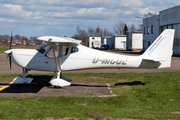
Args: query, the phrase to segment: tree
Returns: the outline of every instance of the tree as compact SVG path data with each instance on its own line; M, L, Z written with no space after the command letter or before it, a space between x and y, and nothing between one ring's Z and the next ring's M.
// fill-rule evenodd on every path
M16 35L14 36L15 40L21 40L21 39L20 35Z
M103 36L112 36L114 34L112 33L105 28L103 31Z
M88 29L88 35L91 36L95 36L95 29L94 29L90 27Z
M123 34L126 35L126 33L128 30L128 28L126 24L125 25L123 30Z
M11 39L12 38L8 35L3 35L4 38L2 39L5 40L7 43L7 41Z
M114 29L114 33L118 35L122 35L124 30L125 23L123 21L119 21L119 22L115 24Z
M76 31L77 33L73 36L72 37L72 38L80 40L82 40L82 44L84 44L85 46L87 39L87 34L86 30L81 29L79 26L77 26Z
M131 26L131 32L135 32L135 27L133 23Z
M143 31L143 24L141 24L140 23L139 28L137 31Z
M101 31L99 27L97 27L95 31L96 33L96 37L100 37L101 35L100 36L100 31Z

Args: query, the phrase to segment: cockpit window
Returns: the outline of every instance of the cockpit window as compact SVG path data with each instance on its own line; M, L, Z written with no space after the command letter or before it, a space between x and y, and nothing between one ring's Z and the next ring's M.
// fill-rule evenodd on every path
M41 44L35 49L38 51L43 54L44 54L45 51L49 48L49 44L45 42Z

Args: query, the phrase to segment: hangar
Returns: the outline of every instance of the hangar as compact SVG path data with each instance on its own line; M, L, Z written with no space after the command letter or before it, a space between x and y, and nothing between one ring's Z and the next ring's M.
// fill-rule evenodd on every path
M174 43L173 48L173 54L176 55L180 55L180 41L179 43L180 37L180 5L167 9L163 10L159 12L159 15L154 16L146 18L143 19L143 50L145 51L151 44L161 33L163 30L168 29L175 29Z

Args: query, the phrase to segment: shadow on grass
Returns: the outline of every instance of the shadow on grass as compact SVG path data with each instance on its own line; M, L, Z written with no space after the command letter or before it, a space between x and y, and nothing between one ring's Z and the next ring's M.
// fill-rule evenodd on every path
M128 86L141 85L145 85L145 83L143 83L140 81L134 81L132 82L127 82L121 83L117 83L113 86L115 86L128 85Z

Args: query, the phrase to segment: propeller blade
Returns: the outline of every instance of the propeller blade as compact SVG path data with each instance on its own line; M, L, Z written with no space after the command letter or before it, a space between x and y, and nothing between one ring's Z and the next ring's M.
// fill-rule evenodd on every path
M8 49L11 49L13 37L13 30L11 31L11 35L10 48ZM11 71L11 55L10 53L9 58L10 69Z
M9 57L10 69L11 71L11 54Z

